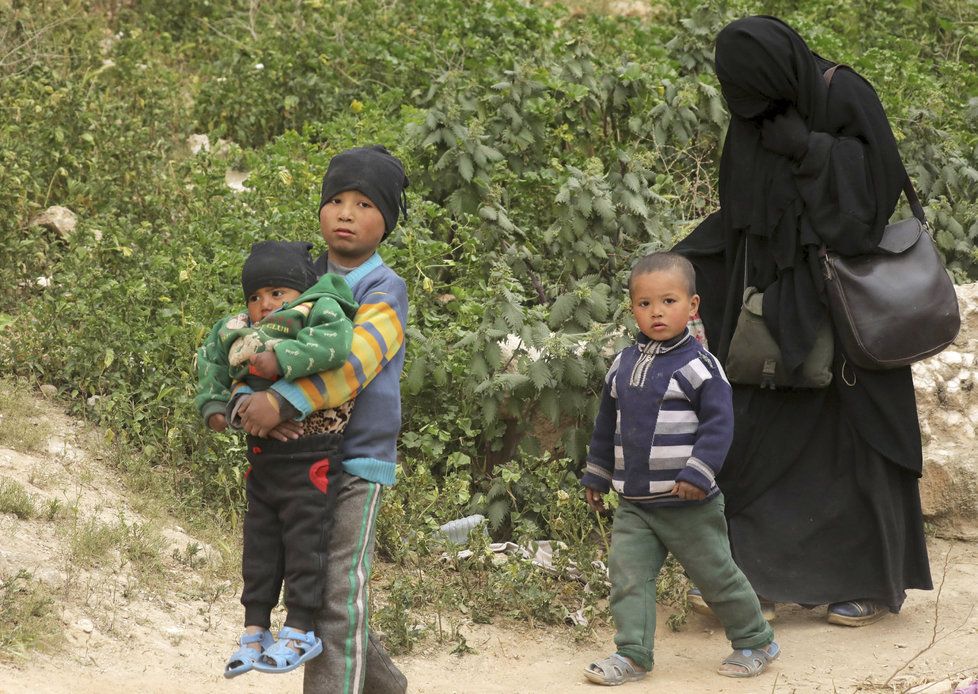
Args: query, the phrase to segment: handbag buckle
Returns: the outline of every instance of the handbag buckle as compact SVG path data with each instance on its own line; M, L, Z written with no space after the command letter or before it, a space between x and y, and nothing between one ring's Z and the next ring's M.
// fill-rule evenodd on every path
M764 361L761 375L759 385L760 388L769 388L775 391L776 387L775 377L777 362L771 358Z

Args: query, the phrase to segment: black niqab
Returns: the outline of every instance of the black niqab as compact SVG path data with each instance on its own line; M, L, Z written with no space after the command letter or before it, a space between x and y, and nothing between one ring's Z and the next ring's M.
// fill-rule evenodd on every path
M823 242L842 253L862 252L876 246L906 178L889 125L877 99L860 98L859 87L871 87L860 78L833 83L831 93L821 74L832 65L810 51L803 39L782 21L772 17L750 17L733 22L719 33L716 44L716 70L731 116L721 158L719 187L728 272L743 275L745 245L748 258L747 283L765 290L764 312L770 329L781 347L786 366L793 369L802 363L812 347L818 327L828 317L822 300L816 249ZM801 165L761 146L761 121L791 106L800 114L812 132L854 138L861 146L837 147L823 169L797 174ZM841 208L838 190L853 183L846 178L853 171L864 172L865 180L854 182L865 193L852 209ZM725 356L742 292L733 295L723 335L717 344L721 359ZM870 159L848 168L846 157ZM827 147L827 143L810 138L810 147Z

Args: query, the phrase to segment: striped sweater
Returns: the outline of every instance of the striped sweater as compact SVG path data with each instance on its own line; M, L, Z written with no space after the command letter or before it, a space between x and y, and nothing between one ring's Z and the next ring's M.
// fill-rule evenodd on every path
M600 406L590 444L583 485L604 492L613 487L623 498L643 506L676 506L703 503L699 501L684 501L671 494L675 481L686 481L705 491L709 499L719 494L714 480L724 461L733 437L733 417L731 388L718 361L695 340L688 331L666 342L656 342L640 334L637 342L617 355L606 377Z

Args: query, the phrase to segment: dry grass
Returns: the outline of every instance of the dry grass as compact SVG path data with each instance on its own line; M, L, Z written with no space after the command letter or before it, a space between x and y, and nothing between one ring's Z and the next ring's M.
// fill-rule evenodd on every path
M32 452L41 451L52 434L52 427L46 411L38 401L35 393L31 392L28 387L21 383L16 384L6 380L0 380L0 446L24 452Z

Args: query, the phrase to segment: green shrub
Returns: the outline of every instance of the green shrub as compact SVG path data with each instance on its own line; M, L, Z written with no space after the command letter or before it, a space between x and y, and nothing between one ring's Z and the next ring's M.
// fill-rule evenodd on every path
M38 512L34 500L21 484L8 478L0 478L0 513L9 513L22 520L28 520L34 517Z

